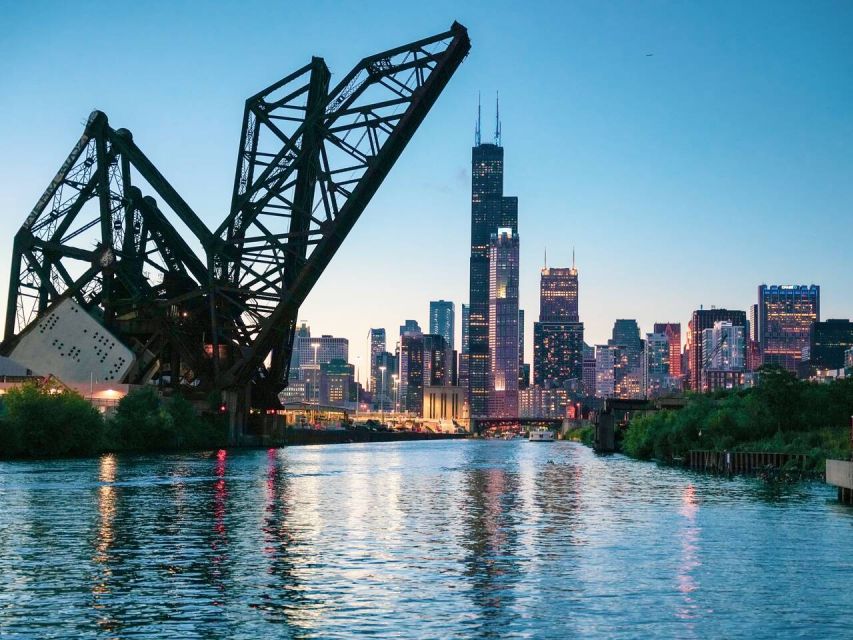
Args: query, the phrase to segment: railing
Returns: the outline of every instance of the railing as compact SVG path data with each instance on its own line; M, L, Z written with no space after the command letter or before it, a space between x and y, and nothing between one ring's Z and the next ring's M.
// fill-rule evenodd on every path
M807 468L808 456L800 454L765 452L714 451L692 450L688 453L687 465L690 469L724 473L754 473L770 469L778 469L794 467L801 470Z

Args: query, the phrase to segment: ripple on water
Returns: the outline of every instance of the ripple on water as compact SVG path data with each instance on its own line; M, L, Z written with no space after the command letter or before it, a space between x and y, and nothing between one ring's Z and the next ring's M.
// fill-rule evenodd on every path
M416 637L715 637L840 636L850 632L846 622L853 600L849 583L853 553L853 511L835 504L833 490L817 482L776 488L748 478L725 479L634 462L619 456L598 457L577 444L532 445L518 441L449 441L318 447L176 456L107 456L94 460L0 463L0 635L15 637L254 637L273 634L285 637L345 638L360 635Z

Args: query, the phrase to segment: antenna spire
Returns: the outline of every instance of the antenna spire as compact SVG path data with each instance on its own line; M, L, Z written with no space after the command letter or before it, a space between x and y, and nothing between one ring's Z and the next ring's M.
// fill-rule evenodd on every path
M547 245L544 249L544 268L547 269Z
M501 146L501 123L499 113L499 92L496 91L496 119L495 134L494 138L496 146Z
M575 248L573 245L572 256L572 268L575 269Z
M475 146L480 146L481 142L481 99L480 92L478 92L478 106L477 119L475 127Z

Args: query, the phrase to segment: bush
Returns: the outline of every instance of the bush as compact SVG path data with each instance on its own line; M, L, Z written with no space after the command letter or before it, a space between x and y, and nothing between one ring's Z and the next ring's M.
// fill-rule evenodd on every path
M686 406L678 411L663 411L634 418L629 425L622 442L624 452L633 457L666 461L685 457L691 449L757 451L804 454L809 456L814 468L821 469L826 458L848 458L850 454L849 431L845 425L853 413L853 379L844 379L825 384L802 382L780 369L763 369L759 387L752 389L690 396Z
M154 387L147 386L132 390L120 401L109 428L113 448L122 450L145 451L187 449L212 447L224 445L224 435L219 425L198 415L191 403L179 394L163 401Z
M75 392L55 386L40 386L35 383L26 383L18 387L10 388L4 397L5 415L0 422L0 455L7 457L23 456L30 457L53 457L94 454L103 445L104 423L101 414L85 399Z

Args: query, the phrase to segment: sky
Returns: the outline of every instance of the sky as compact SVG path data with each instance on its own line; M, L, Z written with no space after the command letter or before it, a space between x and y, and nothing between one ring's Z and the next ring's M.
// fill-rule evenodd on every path
M588 344L606 342L616 318L636 318L645 334L656 321L686 321L700 305L745 309L756 301L758 284L820 284L822 318L853 316L853 2L447 2L175 3L0 2L0 300L5 300L12 237L78 139L90 110L104 110L114 128L123 127L209 226L219 225L229 206L244 99L318 56L325 57L336 83L361 57L443 31L456 19L468 28L473 48L301 309L313 333L348 337L351 361L366 362L368 328L386 327L391 343L404 319L416 319L426 331L431 298L456 302L458 348L461 304L467 301L470 242L470 158L478 92L483 96L484 139L494 131L494 92L500 91L506 194L518 196L521 246L520 298L527 317L526 359L532 359L532 322L538 314L538 283L546 248L549 266L569 266L574 246L580 277L580 311Z

